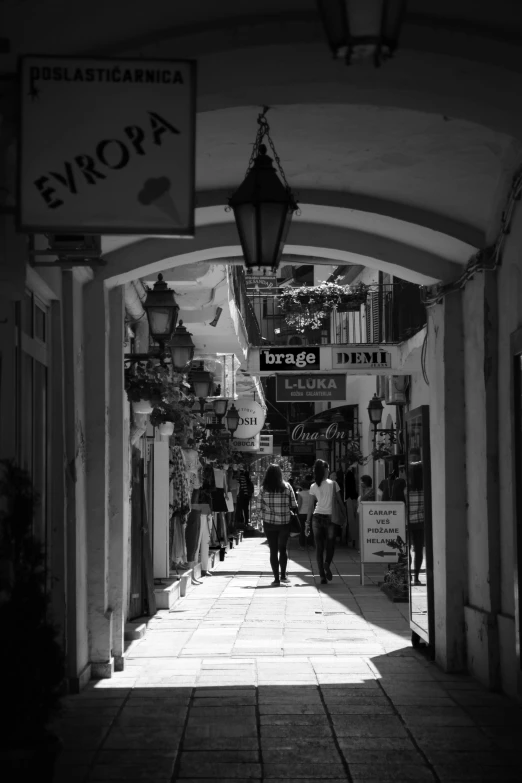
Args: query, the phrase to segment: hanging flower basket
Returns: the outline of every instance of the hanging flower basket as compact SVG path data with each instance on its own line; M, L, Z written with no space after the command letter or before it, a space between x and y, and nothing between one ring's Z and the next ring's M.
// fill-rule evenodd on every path
M158 428L160 436L171 436L174 432L174 423L169 421L165 421L160 424Z
M142 399L137 400L133 400L132 403L133 412L138 415L143 414L149 414L153 412L153 407L150 400Z
M317 286L302 286L294 288L288 288L278 295L279 306L284 313L286 323L302 332L307 328L320 328L333 310L342 311L357 311L366 301L368 294L368 286L361 283L354 286L340 285L333 283L323 283Z

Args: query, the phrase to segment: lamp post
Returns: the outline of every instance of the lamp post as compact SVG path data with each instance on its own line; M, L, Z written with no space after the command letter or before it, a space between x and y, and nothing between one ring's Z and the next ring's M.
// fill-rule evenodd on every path
M236 406L232 403L227 413L226 418L227 427L232 437L239 425L239 420L240 418L239 413L235 407Z
M353 61L373 56L374 66L379 67L385 59L392 57L397 47L400 31L408 0L317 0L317 6L334 59L344 59L347 66Z
M189 333L184 325L181 319L171 339L166 346L170 349L173 369L181 373L193 359L195 348L191 333Z
M205 401L208 396L210 396L213 380L212 374L208 371L202 370L191 372L191 380L194 390L194 394L199 399L201 415L204 411Z
M229 199L229 206L233 211L247 271L251 273L254 269L266 272L273 272L277 270L291 222L293 212L297 210L297 203L288 184L278 156L269 133L269 125L266 119L267 106L257 118L259 127L249 164L244 181ZM265 136L269 144L278 168L281 180L274 168L272 159L267 154L267 146L262 143Z
M370 421L374 428L373 437L373 448L375 451L376 443L377 429L382 420L383 410L383 406L381 400L375 395L370 401L367 409ZM373 467L373 483L375 499L377 499L376 476L376 461L374 457L372 461Z

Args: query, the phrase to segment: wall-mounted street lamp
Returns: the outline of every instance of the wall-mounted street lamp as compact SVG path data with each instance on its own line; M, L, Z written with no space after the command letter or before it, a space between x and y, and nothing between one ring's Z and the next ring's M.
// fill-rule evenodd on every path
M243 252L245 266L248 273L257 270L276 272L281 257L293 214L297 209L297 203L287 181L278 156L269 133L269 125L266 119L267 106L257 118L259 127L244 181L229 199L229 206L233 211ZM262 143L265 137L272 151L281 179L274 168L272 158L267 155L267 146Z
M182 372L192 360L194 355L195 347L192 336L183 324L182 319L176 328L172 337L165 347L170 348L173 369L178 372Z
M347 65L356 60L373 57L375 67L379 67L383 61L393 56L398 44L399 36L408 0L317 0L318 9L333 57L337 59L343 59Z
M163 275L159 273L157 281L151 289L147 289L147 295L143 304L149 324L149 338L159 344L159 349L152 350L148 353L127 354L123 360L127 363L132 363L154 359L158 359L162 365L165 359L165 343L171 338L178 318L179 308L175 300L173 291L168 286L163 279Z
M196 370L191 373L190 378L194 391L195 396L199 399L201 415L202 413L203 415L206 398L210 396L213 383L213 376L209 371L201 370Z
M214 412L216 417L218 421L219 426L221 427L223 426L222 421L227 411L228 405L228 399L217 399L213 401Z
M239 421L240 417L239 413L235 407L233 402L226 415L226 420L227 428L232 436L239 426Z
M159 273L158 278L152 289L147 289L147 295L143 305L146 312L149 324L149 334L151 338L162 346L171 338L175 328L179 311L179 307L174 298L174 294L163 279L163 275Z

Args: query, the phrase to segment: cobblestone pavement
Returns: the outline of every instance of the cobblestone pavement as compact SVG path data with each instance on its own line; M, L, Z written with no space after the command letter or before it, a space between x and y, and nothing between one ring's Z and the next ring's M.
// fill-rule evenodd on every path
M166 782L187 780L196 783L253 781L275 783L302 783L321 780L378 783L382 781L521 781L519 750L522 739L522 710L504 697L488 692L470 677L446 674L411 647L406 605L392 604L373 583L361 587L354 550L340 548L336 554L333 582L323 586L314 574L309 555L291 541L290 587L271 588L266 541L262 538L246 539L170 612L159 612L151 621L145 638L129 646L124 670L109 680L94 682L79 696L69 696L58 728L66 744L56 775L57 783L117 780Z

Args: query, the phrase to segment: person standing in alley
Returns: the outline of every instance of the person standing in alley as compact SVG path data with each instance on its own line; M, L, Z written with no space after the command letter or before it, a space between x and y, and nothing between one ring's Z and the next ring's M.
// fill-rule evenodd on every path
M259 497L264 530L266 535L270 551L270 563L274 577L273 586L278 586L282 583L288 584L287 567L288 556L287 551L288 540L290 533L290 519L291 511L297 512L297 503L294 492L290 484L284 481L280 466L276 464L270 464L267 469Z
M297 492L298 512L301 529L299 537L299 545L301 550L304 550L308 544L313 545L311 534L307 536L305 532L308 515L312 502L312 497L310 494L311 476L306 476L302 483L301 489Z
M312 498L312 503L308 513L306 527L308 532L311 521L315 542L317 564L322 585L332 580L331 563L333 559L335 548L335 540L339 525L333 521L333 514L341 514L345 515L345 509L342 500L338 483L328 478L329 466L327 462L319 459L314 463L314 473L315 481L310 488L310 494Z

